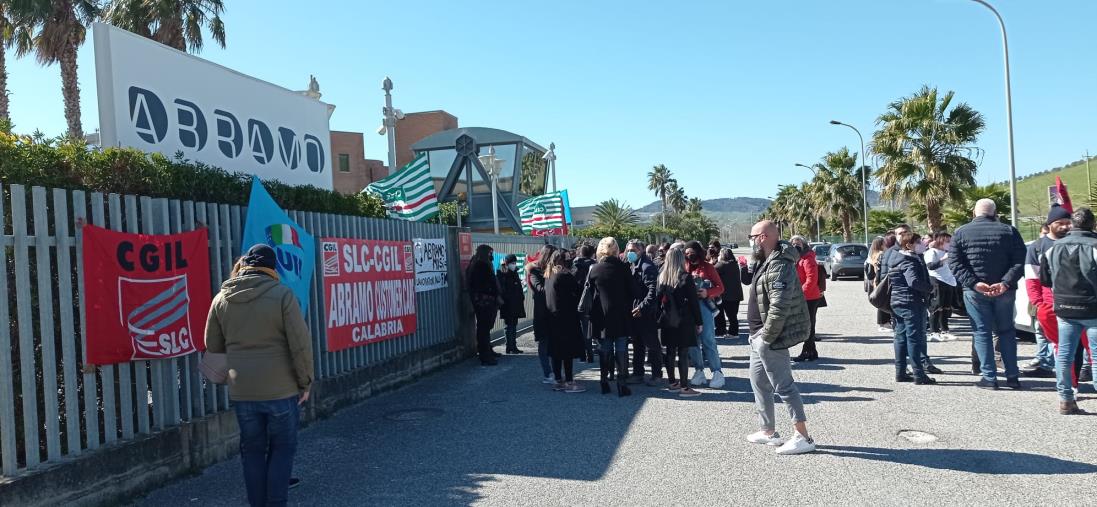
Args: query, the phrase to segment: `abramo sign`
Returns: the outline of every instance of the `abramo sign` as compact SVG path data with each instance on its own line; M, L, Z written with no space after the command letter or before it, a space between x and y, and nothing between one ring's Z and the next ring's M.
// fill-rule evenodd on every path
M337 238L321 238L327 329L327 351L335 351L415 333L416 328L416 307L414 261L411 243Z

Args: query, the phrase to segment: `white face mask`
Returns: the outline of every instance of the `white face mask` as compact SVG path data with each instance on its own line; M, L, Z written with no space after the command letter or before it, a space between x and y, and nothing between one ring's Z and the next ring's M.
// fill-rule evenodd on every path
M508 263L507 266L508 270L515 271L517 266L517 264L515 263Z

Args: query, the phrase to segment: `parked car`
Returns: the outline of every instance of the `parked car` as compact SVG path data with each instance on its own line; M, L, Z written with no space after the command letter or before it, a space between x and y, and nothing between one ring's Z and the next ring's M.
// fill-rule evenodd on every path
M864 280L864 266L868 253L868 249L865 245L857 243L838 243L830 246L824 267L831 280L836 280L840 277L855 277L859 280Z
M1015 329L1024 333L1035 334L1035 318L1029 314L1029 299L1025 285L1025 280L1021 279L1016 293L1015 300L1015 318L1014 316ZM1026 243L1026 247L1032 243L1032 241Z
M829 253L832 245L828 243L814 242L809 244L815 253L817 258L817 263L825 267L826 264L829 258Z

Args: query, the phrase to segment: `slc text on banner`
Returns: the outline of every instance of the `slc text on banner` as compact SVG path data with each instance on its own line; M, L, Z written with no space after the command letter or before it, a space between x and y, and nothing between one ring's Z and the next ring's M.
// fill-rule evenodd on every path
M307 315L312 277L315 266L315 239L287 215L270 196L257 178L253 177L245 227L243 235L241 256L256 244L267 244L275 250L277 261L277 270L281 277L282 282L289 286L298 300L303 314Z
M85 312L86 323L85 342L88 364L106 365L141 359L158 359L176 357L204 349L204 327L211 300L208 241L206 229L168 235L150 235L123 233L85 224L83 228L82 252L84 261Z
M383 241L337 238L322 238L323 276L324 298L326 305L327 351L335 351L410 334L416 331L416 297L414 263L411 242Z
M413 239L413 247L415 267L416 292L423 292L448 286L448 264L446 243L444 239L438 238L434 239Z

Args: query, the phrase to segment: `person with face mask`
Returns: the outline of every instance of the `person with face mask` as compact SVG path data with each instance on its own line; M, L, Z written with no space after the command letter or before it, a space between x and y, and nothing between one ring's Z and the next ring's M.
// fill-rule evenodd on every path
M795 362L814 361L818 359L818 353L816 345L815 333L818 309L822 301L822 293L819 287L818 265L816 253L810 248L806 239L798 235L791 238L790 243L801 255L796 265L797 272L808 308L811 325L809 336L804 343L800 354L791 360Z
M632 311L632 331L630 337L633 343L633 351L632 373L626 380L630 383L645 383L650 386L657 386L662 380L663 353L659 340L655 319L658 302L658 289L657 282L659 270L645 253L644 243L638 239L631 239L626 246L626 261L630 264L632 276L644 290L643 295L635 300ZM646 356L651 366L651 377L645 381L644 374Z
M524 353L516 346L516 328L518 320L525 317L524 298L522 283L518 273L517 258L515 254L507 254L496 275L500 287L502 302L500 309L500 317L505 323L506 354L519 354Z
M913 382L918 385L929 385L937 382L926 374L924 365L926 334L927 300L932 288L922 255L924 248L920 241L920 235L907 231L897 236L899 250L888 258L887 274L891 289L891 303L895 330L894 341L896 376L896 382ZM906 372L906 365L908 358L913 370L913 377Z
M697 283L701 315L702 331L699 337L700 347L691 348L690 355L696 371L690 383L696 387L708 383L709 387L720 388L724 386L725 382L721 361L715 338L715 304L713 300L720 297L725 290L721 278L713 265L705 260L705 250L699 242L691 241L685 245L684 251L687 263L687 268ZM706 362L712 374L711 382L705 376L704 369Z

